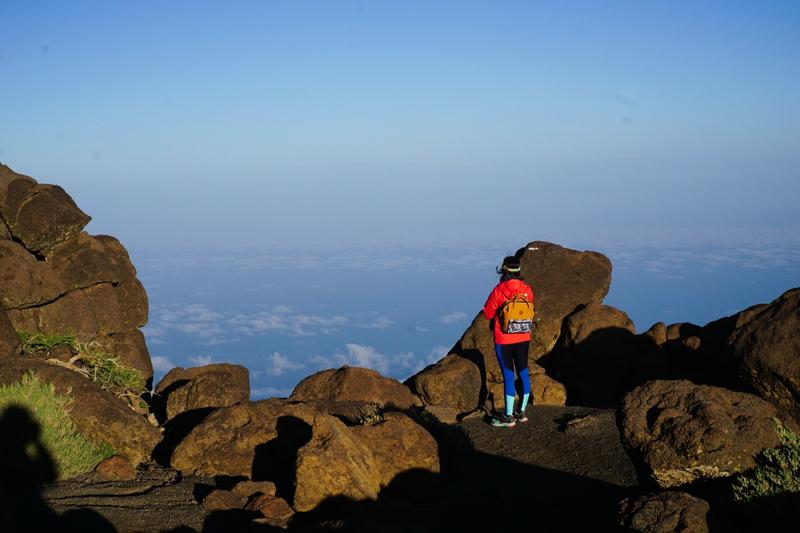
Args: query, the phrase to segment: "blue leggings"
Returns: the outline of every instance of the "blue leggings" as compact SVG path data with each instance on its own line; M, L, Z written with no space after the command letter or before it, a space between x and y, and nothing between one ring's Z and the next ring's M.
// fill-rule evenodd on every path
M504 379L504 394L513 398L515 394L515 367L522 384L522 394L530 394L531 390L531 385L527 363L528 363L528 349L529 343L526 341L521 343L509 344L495 344L496 352L498 360Z

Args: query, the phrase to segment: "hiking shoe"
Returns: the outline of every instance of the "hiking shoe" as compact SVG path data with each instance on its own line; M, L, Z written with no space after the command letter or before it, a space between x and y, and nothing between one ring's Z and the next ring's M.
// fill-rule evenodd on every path
M515 418L508 416L504 414L499 414L491 419L491 425L498 427L513 427L516 423Z
M516 421L516 422L523 423L528 422L528 418L525 413L524 411L516 411L513 416Z

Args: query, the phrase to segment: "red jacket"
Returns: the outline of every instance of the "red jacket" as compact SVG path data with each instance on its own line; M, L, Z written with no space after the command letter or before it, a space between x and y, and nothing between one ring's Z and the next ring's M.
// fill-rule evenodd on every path
M496 320L496 315L499 309L506 301L519 294L526 294L530 302L534 301L533 291L531 287L521 280L517 279L511 279L500 283L493 289L486 302L483 308L483 312L487 319L494 320L494 338L496 344L512 344L522 342L530 341L530 333L521 333L507 334L502 331L498 320Z

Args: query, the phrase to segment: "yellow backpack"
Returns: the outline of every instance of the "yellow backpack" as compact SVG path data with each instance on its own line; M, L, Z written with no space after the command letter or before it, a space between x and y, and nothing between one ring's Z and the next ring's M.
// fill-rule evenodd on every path
M520 333L529 333L532 328L534 313L533 302L528 301L527 294L518 294L505 302L500 311L500 320L501 330L505 333L511 334Z

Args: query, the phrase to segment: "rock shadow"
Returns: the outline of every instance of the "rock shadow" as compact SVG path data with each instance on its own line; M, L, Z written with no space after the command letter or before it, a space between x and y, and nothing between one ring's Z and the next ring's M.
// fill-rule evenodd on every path
M41 427L26 407L11 404L5 407L0 416L0 502L0 522L3 532L53 531L83 531L112 532L116 529L100 514L90 510L72 511L59 515L46 504L41 495L42 485L54 481L57 476L57 466L41 439Z
M153 459L159 464L163 466L169 467L171 456L175 449L185 437L209 415L217 408L210 407L208 408L194 409L182 413L167 421L164 425L164 431L162 440L156 446L153 451Z
M595 330L581 342L567 347L561 340L552 351L539 359L537 363L566 387L568 405L612 408L617 406L625 394L637 386L651 379L658 379L669 374L664 353L650 336L633 334L627 329L616 327L608 327ZM566 338L563 330L561 338Z
M256 446L252 469L251 479L255 481L271 481L276 484L277 495L290 502L294 500L295 482L294 484L295 470L298 450L310 441L312 436L312 430L309 424L297 417L286 415L278 418L276 427L278 436L267 442Z

